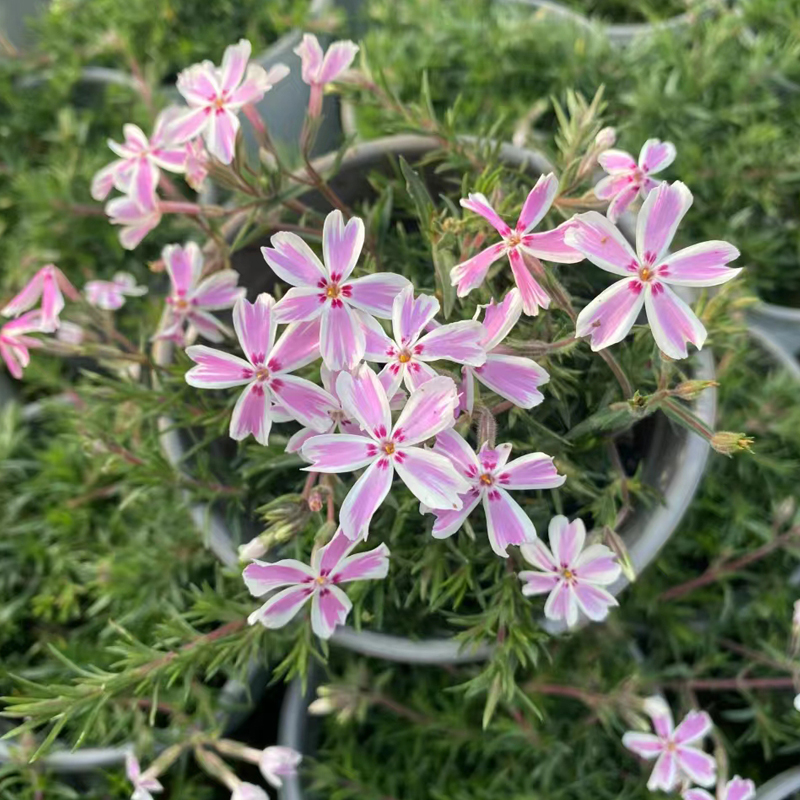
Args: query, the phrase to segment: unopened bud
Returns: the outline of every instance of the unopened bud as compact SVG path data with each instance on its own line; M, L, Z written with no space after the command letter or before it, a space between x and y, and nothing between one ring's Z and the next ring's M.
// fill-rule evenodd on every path
M674 395L685 400L692 400L698 397L705 389L716 387L719 385L717 381L709 380L688 380L677 385L673 391Z
M322 510L324 503L322 492L319 487L315 487L310 493L307 501L309 509L313 512L318 512Z
M319 697L308 705L308 712L314 716L324 716L331 713L337 709L333 701L330 697Z
M712 448L717 452L729 456L742 451L752 452L751 446L755 440L743 433L735 432L722 431L714 434L710 441Z
M796 655L800 649L800 600L794 602L794 606L792 624L792 634L791 645L792 653Z
M85 335L84 329L80 326L74 323L62 319L55 335L58 341L72 345L79 345L83 342Z
M779 528L790 522L794 518L797 508L796 498L788 497L779 503L773 517L773 523L774 527Z
M616 130L612 127L605 127L599 131L595 138L595 147L601 152L613 147L615 145L617 138Z
M165 261L162 259L158 259L156 260L150 261L146 264L149 270L154 273L159 273L164 272L166 268Z
M238 552L241 561L256 559L265 554L267 550L266 544L262 540L262 536L260 535L254 538L247 543L239 547Z
M631 584L635 581L637 576L629 555L628 549L620 536L609 526L605 526L603 531L605 543L614 553L625 577Z

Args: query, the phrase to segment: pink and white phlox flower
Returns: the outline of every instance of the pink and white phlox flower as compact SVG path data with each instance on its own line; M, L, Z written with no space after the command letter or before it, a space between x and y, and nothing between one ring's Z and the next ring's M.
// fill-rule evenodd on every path
M124 142L120 144L112 140L108 140L108 146L119 158L102 169L94 176L91 187L92 196L96 201L104 200L113 188L127 194L140 205L149 205L154 200L162 169L177 173L184 172L186 155L184 146L171 142L170 125L180 110L176 107L170 107L159 113L150 140L139 127L130 123L123 125Z
M423 448L420 444L455 424L454 411L458 402L456 385L452 379L440 376L431 379L411 394L397 421L392 426L389 400L386 391L374 371L365 364L352 374L342 373L337 380L336 389L343 408L351 419L357 421L362 430L359 434L329 434L310 438L303 447L302 456L312 463L308 470L325 473L351 472L366 467L346 497L340 510L340 526L349 538L366 537L371 519L389 492L395 471L413 494L427 507L461 509L461 496L471 488L445 456Z
M618 605L616 599L604 588L618 579L621 569L612 551L604 545L597 543L584 548L586 533L582 520L576 519L571 522L564 516L555 516L549 524L549 548L539 539L520 548L524 559L536 567L536 571L519 572L519 578L523 581L522 592L525 597L548 593L544 611L548 619L565 621L568 627L575 626L580 611L593 621L604 620L610 608Z
M501 557L508 557L508 545L519 545L536 540L535 527L523 508L509 495L509 490L533 490L552 489L562 485L567 478L558 474L552 458L543 453L532 453L508 462L512 448L510 444L501 444L494 448L484 445L477 454L461 435L451 429L438 433L433 451L447 458L469 485L469 491L461 495L462 506L459 510L427 508L437 517L431 533L436 538L447 538L460 529L473 509L482 502L486 519L488 538L494 552Z
M177 79L177 88L186 101L189 107L170 124L170 134L175 142L185 142L202 135L208 153L228 165L233 159L236 137L240 124L238 115L243 106L259 102L267 91L288 74L288 67L282 64L272 67L269 72L259 65L250 63L251 43L243 38L237 43L226 48L221 66L217 68L209 60L194 64L180 73Z
M186 353L196 364L185 376L187 383L198 388L222 389L241 386L245 387L235 405L230 424L230 436L235 440L241 440L252 434L259 443L267 445L273 420L273 405L277 404L302 424L319 431L326 430L330 423L330 412L336 408L336 400L313 382L289 374L319 358L319 323L314 321L289 325L276 343L277 323L274 312L275 301L269 294L261 294L253 305L242 298L237 301L233 313L234 327L245 358L200 345L188 347Z
M331 371L323 364L320 369L322 383L325 390L333 397L338 407L330 412L330 423L327 429L323 431L315 430L311 428L303 428L291 437L285 449L288 453L300 452L307 440L322 433L334 433L337 429L343 433L357 434L361 432L359 424L350 419L343 408L336 392L336 382L341 371ZM406 395L402 391L398 391L391 397L390 406L393 410L400 410L405 403ZM385 377L382 373L379 377L388 394L391 389L388 373Z
M142 773L139 762L133 754L129 753L126 757L126 775L129 781L133 784L134 790L131 796L131 800L153 800L152 794L163 792L163 787L156 778L148 776L147 772Z
M354 369L365 357L364 315L370 315L383 318L391 318L394 298L411 283L407 278L395 273L378 273L355 279L350 279L362 249L364 240L364 224L360 218L354 217L345 224L342 213L336 209L326 217L323 230L323 264L305 242L293 232L280 232L271 237L272 248L262 247L262 255L278 277L292 285L275 308L279 322L295 322L321 318L321 352L324 363L331 370Z
M283 778L290 777L297 774L297 769L302 760L302 755L292 748L283 746L268 746L262 752L259 761L259 768L265 780L272 786L276 788L281 788L283 784ZM350 569L367 571L367 564L363 561L355 563L350 562ZM367 553L349 557L356 560ZM388 560L386 567L388 572ZM338 571L341 572L341 565Z
M134 276L125 272L117 272L110 281L96 280L90 281L85 285L84 290L87 300L91 305L104 310L116 310L124 306L126 296L134 297L144 295L148 291L147 287L137 285Z
M389 550L385 544L367 552L351 554L356 544L339 529L329 544L315 552L310 566L291 558L274 563L255 561L245 568L243 575L246 586L253 596L259 597L278 589L261 608L251 614L248 621L251 625L259 622L269 629L280 628L287 624L307 601L311 600L311 622L314 633L322 639L329 639L337 626L344 624L353 605L339 585L350 581L386 578L389 566Z
M535 278L525 261L524 255L531 261L535 268L542 269L539 259L559 263L575 263L584 259L582 254L576 251L565 242L565 233L571 222L566 222L551 231L532 232L549 210L558 193L558 181L553 173L540 177L524 203L518 220L513 230L497 213L483 194L473 193L460 201L462 207L479 214L491 224L502 237L502 241L483 250L468 260L455 266L450 273L451 283L456 286L458 296L463 297L483 283L491 265L504 255L508 257L515 282L521 294L524 313L528 315L537 315L540 308L549 308L550 298Z
M657 696L649 698L645 703L645 709L651 718L655 734L630 731L624 734L622 741L625 747L647 760L657 759L647 786L651 791L662 790L670 793L684 780L706 787L713 786L716 780L716 763L714 758L700 749L701 741L710 734L713 724L707 713L691 710L675 729L671 712L665 701Z
M595 187L594 191L597 198L611 201L607 210L607 216L614 223L629 206L639 193L644 199L659 183L650 176L663 170L674 161L676 154L675 146L670 142L662 142L657 139L649 139L644 144L640 152L638 163L629 153L616 149L605 150L598 157L598 162L608 174Z
M351 65L359 49L357 45L351 41L338 41L331 44L324 54L316 35L305 34L301 42L294 51L301 59L301 79L310 86L309 115L316 118L321 112L324 86L338 79Z
M202 191L206 179L208 175L208 156L201 138L197 138L186 143L185 148L185 162L184 164L186 181L193 190L197 192Z
M231 795L231 800L269 800L269 796L263 788L257 785L246 782L239 782L234 788Z
M522 313L522 300L519 290L515 288L508 292L502 302L497 305L493 299L485 308L483 324L484 334L481 343L487 353L485 363L477 367L467 366L462 369L463 376L461 402L462 408L471 414L474 406L475 388L474 383L475 379L492 391L520 408L530 409L542 402L544 397L538 388L550 381L549 373L532 359L516 355L501 344L516 324Z
M30 363L29 349L41 347L41 342L27 334L41 332L41 311L35 310L26 313L0 327L0 354L10 373L15 379L22 379L23 371Z
M754 800L756 793L756 788L754 782L748 779L744 779L739 776L735 776L723 787L721 795L717 798L705 789L694 787L686 790L680 795L685 800Z
M226 326L211 312L230 308L245 295L246 289L238 286L238 273L233 270L221 270L201 280L203 261L202 252L196 243L190 242L183 246L175 244L166 246L161 254L171 281L171 288L166 300L165 313L155 339L170 339L180 344L193 340L198 333L211 342L221 342L229 332Z
M80 300L80 294L59 268L52 264L48 264L38 270L27 284L1 311L5 317L15 317L33 308L41 299L40 316L40 331L45 332L53 332L59 327L59 316L65 305L64 295L75 301Z
M387 363L380 375L391 397L403 382L410 392L437 375L429 362L443 360L479 367L486 361L486 352L480 341L484 338L484 327L477 321L467 320L438 326L425 335L424 331L439 310L440 304L435 297L424 295L414 298L414 287L409 285L395 297L392 314L393 338L389 337L374 318L364 315L363 321L366 340L365 359L372 362Z
M644 306L656 344L663 353L674 359L687 358L687 343L691 342L700 350L706 339L706 329L688 305L669 286L704 287L720 285L734 278L742 270L726 266L740 253L733 245L722 241L708 241L668 254L668 250L680 222L692 203L692 194L682 182L672 184L662 183L647 196L637 220L635 252L623 235L607 218L597 212L590 212L576 216L565 237L567 242L597 266L623 278L605 290L582 310L577 319L576 336L590 338L591 349L596 351L624 340Z
M142 203L127 195L114 198L105 204L105 212L111 224L122 226L119 235L119 240L124 249L131 250L135 249L147 235L161 223L162 213L157 196L153 196Z

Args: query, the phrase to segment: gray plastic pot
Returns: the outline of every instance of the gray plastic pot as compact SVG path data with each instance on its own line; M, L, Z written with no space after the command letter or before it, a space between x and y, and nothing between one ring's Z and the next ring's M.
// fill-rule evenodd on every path
M788 359L787 368L796 372L798 368L797 359L800 354L800 309L761 302L747 311L747 317L750 329L759 332L770 340L775 348Z
M53 750L37 761L43 768L59 775L80 775L103 769L120 767L124 764L127 754L133 750L131 743L112 747L67 749L55 746ZM246 684L229 679L219 692L219 717L226 735L232 734L248 717L267 685L267 675L260 665L254 664L249 667ZM46 412L47 407L53 403L69 403L69 398L55 397L47 401L27 404L22 410L23 419L29 423L40 419ZM18 398L13 383L4 375L0 373L0 410ZM17 763L19 748L12 742L0 741L0 764Z
M607 23L588 17L576 10L553 0L501 0L507 3L528 5L542 13L572 24L589 32L602 31L614 45L626 46L642 35L650 35L666 31L678 30L691 24L697 18L694 14L687 12L668 19L650 23Z
M756 800L788 800L800 791L800 766L786 771L773 778L759 788L756 794Z
M676 428L664 417L659 415L649 450L644 459L643 479L661 492L665 502L655 507L637 509L621 528L636 574L641 574L674 532L697 490L704 471L710 448L705 440L681 428ZM348 625L338 628L332 639L333 643L359 653L397 662L427 664L450 664L484 660L492 653L489 646L467 651L455 639L443 638L417 640L371 631L358 631ZM349 204L370 195L369 172L380 168L387 169L402 154L412 165L439 148L438 142L429 136L398 135L354 146L345 156L338 171L330 180L330 186ZM233 568L239 565L237 548L222 516L208 504L193 503L187 493L193 516L208 544L225 564ZM169 419L163 417L160 421L162 451L176 470L186 472L187 441ZM540 153L502 144L500 154L505 163L526 172L533 178L551 170L551 165ZM711 428L715 425L716 391L708 388L693 404L692 411ZM692 356L693 374L696 379L713 380L715 375L712 353L706 350ZM172 343L160 341L155 344L153 355L156 363L166 366L172 361ZM634 239L635 217L627 214L619 224L628 239ZM330 173L336 164L334 155L318 160L315 166L322 175ZM309 193L303 200L314 207L326 208L322 199ZM629 582L622 578L610 588L617 596ZM549 630L558 631L559 626L551 626Z
M296 29L284 35L252 60L268 70L279 63L285 63L290 69L289 74L265 95L257 108L273 140L283 152L297 154L299 150L298 144L309 99L309 88L301 79L301 60L293 51L302 40L303 31ZM77 90L87 97L82 99L83 106L102 101L102 89L108 86L121 86L137 92L138 84L132 75L122 70L102 67L87 67L81 70ZM326 95L323 104L323 117L314 146L314 153L322 154L336 148L342 140L339 101L336 95ZM248 157L253 162L258 161L258 145L252 127L245 116L241 114L240 119ZM333 0L310 0L308 19L317 19L333 8ZM52 73L46 72L20 80L21 89L32 88L48 80ZM169 103L184 104L183 99L174 84L161 89ZM320 37L323 47L330 42L330 37ZM212 60L221 60L221 54L208 54Z

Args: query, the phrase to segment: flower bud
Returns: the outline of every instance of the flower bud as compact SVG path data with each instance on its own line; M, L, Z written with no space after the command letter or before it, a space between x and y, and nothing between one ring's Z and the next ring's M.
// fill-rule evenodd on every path
M677 385L673 391L673 395L685 400L691 400L696 399L705 389L716 387L719 385L717 381L709 380L688 380Z
M752 452L751 447L754 441L751 437L746 436L744 433L722 431L714 434L710 441L712 448L717 452L729 456L741 451L747 451Z
M615 128L611 127L605 127L599 131L595 138L595 146L598 150L603 151L613 147L615 145L617 137Z
M635 582L637 576L629 555L628 549L620 536L609 526L605 526L603 530L605 543L614 553L625 577L631 583Z
M239 554L239 559L243 561L248 560L256 559L265 554L267 550L267 546L262 540L261 534L254 538L247 543L239 546L238 552Z
M322 492L319 487L316 487L310 492L307 503L310 510L316 513L321 511L324 504Z

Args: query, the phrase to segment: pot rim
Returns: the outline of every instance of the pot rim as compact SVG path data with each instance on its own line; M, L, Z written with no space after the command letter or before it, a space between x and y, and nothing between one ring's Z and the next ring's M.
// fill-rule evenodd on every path
M643 35L650 35L670 30L676 30L689 25L694 21L696 15L688 11L655 22L627 23L605 23L600 19L592 18L572 8L554 0L502 0L503 3L528 5L541 10L561 17L590 32L599 29L606 33L612 43L623 45L629 44L636 38Z
M700 483L710 451L709 443L697 435L681 429L677 455L671 460L680 462L662 491L664 503L649 509L643 508L621 527L626 540L634 539L628 553L637 575L652 561L677 528ZM493 651L491 645L469 648L453 637L416 640L382 632L359 630L345 624L337 628L330 641L354 652L398 662L421 664L456 664L487 660ZM435 137L412 134L399 134L356 144L345 153L340 166L354 167L388 155L409 154L420 157L440 147ZM208 504L190 503L193 516L209 545L227 567L238 568L240 560L223 517ZM186 475L183 460L185 449L178 430L169 418L161 417L158 422L162 451L173 468ZM532 167L543 172L551 169L550 162L538 152L503 143L499 151L519 167ZM708 388L692 404L693 413L712 428L716 415L716 389ZM693 354L695 378L712 381L715 374L713 355L708 348ZM162 367L170 363L175 346L166 340L156 340L153 349L153 360ZM315 168L323 174L337 163L338 154L332 153L315 160ZM628 214L621 221L621 226L629 237L635 232L635 216ZM628 584L627 579L621 577L609 589L616 597ZM561 633L566 627L548 621L544 626L551 633ZM475 137L462 137L468 141L480 141Z

